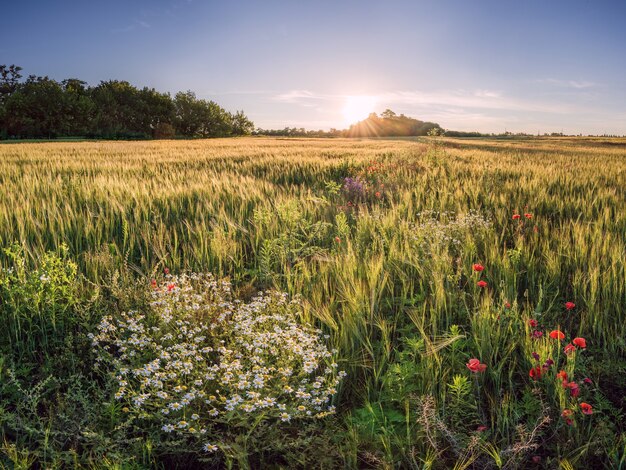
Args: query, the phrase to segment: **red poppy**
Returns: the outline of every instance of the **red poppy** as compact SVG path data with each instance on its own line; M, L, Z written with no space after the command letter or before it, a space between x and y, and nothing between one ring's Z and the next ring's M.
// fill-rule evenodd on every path
M534 330L536 331L533 331L532 336L537 339L542 337L543 336L543 332L538 330Z
M579 388L578 384L574 382L571 382L567 384L567 387L570 391L571 396L574 397L578 397L579 393Z
M487 364L481 364L479 360L480 359L473 358L471 359L470 359L466 365L469 370L474 373L484 372L487 368Z
M591 384L593 383L591 379L589 378L584 378L583 381L585 384Z
M528 219L532 219L533 215L530 213L525 213L524 216Z
M336 243L341 243L341 241L340 237L336 236L334 239Z
M566 302L565 304L565 308L568 310L573 310L571 309L575 308L575 304L572 302Z
M593 414L593 410L591 405L587 403L583 402L581 404L580 402L580 407L583 414L589 415Z
M529 377L533 380L537 380L541 377L542 373L542 369L540 366L536 366L536 367L531 368L529 372Z
M505 306L505 308L509 309L511 308L511 304L508 302L506 302L504 306Z
M483 288L487 287L488 283L482 280L477 282L477 286L481 287L482 288Z
M572 343L580 348L585 349L586 347L586 341L584 338L580 337L577 337L573 339Z
M560 370L556 375L557 378L564 382L567 381L568 376L566 372L564 370Z
M154 279L151 280L151 285L152 287L156 287L157 285L157 281Z
M472 265L473 270L477 272L482 272L484 270L484 266L478 263L476 263Z
M569 354L575 351L576 351L576 346L570 343L564 349L565 354Z
M164 268L164 272L167 276L170 272L169 268Z
M550 332L549 336L553 339L563 340L565 338L565 334L563 333L559 330L554 330Z
M378 199L379 198L381 197L381 193L380 192L376 192L375 195Z
M167 287L168 291L172 291L176 286L175 284L171 283L167 285Z
M534 328L537 327L538 323L537 320L533 319L530 319L529 322L529 326Z
M488 427L484 425L481 425L476 428L477 433L478 432L482 432L487 430L488 428Z
M513 214L512 219L515 220L519 220L521 218L520 214Z

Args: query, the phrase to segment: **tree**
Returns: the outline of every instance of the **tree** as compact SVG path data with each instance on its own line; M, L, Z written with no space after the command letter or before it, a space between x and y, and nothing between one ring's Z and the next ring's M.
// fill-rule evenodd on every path
M90 92L85 81L77 79L65 79L61 83L64 93L64 108L65 118L63 121L63 135L74 136L83 136L89 134L95 111L95 106L89 94Z
M202 106L196 98L195 93L191 91L180 92L175 95L174 102L175 113L174 118L174 125L178 134L189 137L192 137L198 134L202 126Z
M63 89L59 83L47 77L37 77L31 74L25 83L19 85L9 96L4 104L4 122L8 135L24 138L34 138L38 137L53 138L63 134L64 102Z
M16 89L22 76L20 72L23 68L13 65L8 66L4 65L0 65L0 139L8 138L9 133L7 119L8 116L6 106L6 102Z
M175 110L174 125L178 134L190 137L224 137L232 135L241 135L252 132L253 124L241 111L233 115L227 112L215 102L198 99L192 91L177 93L174 100Z
M254 129L254 123L250 120L247 117L242 111L237 111L232 117L232 135L247 135L251 134Z
M16 89L22 76L19 72L23 69L21 67L13 65L8 66L4 65L0 65L0 100L9 95L13 93Z

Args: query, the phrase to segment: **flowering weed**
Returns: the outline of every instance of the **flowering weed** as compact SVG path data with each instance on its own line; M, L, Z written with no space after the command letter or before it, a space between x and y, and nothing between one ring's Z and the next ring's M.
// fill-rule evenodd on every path
M205 451L213 451L225 444L220 441L219 425L240 426L255 426L262 420L286 421L324 417L334 412L333 397L344 373L339 371L332 352L327 349L322 333L301 323L299 319L300 305L297 300L288 300L285 294L270 292L259 295L247 303L232 298L230 284L201 273L178 276L167 275L164 281L153 286L151 309L145 312L131 311L115 317L107 315L100 324L98 334L92 336L93 345L100 351L99 363L113 368L118 384L115 398L126 404L132 414L158 422L163 432L194 437L203 442Z

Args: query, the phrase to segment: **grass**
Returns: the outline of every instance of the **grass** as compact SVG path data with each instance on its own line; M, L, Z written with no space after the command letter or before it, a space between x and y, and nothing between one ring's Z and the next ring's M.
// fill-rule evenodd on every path
M105 377L93 374L88 352L79 362L81 342L103 314L141 304L141 286L167 268L176 273L192 270L229 278L243 298L260 289L273 288L303 297L303 321L325 329L347 375L335 399L339 413L310 427L305 451L286 448L264 451L249 444L237 464L311 467L321 448L329 456L325 466L345 467L470 468L547 466L615 468L626 465L625 437L623 424L626 359L626 276L624 264L626 249L626 140L597 138L368 140L239 138L204 141L28 143L0 145L0 246L20 245L31 274L6 285L2 295L3 315L11 315L11 325L31 325L2 337L4 376L31 364L31 372L49 363L46 354L34 355L31 334L36 329L56 353L68 355L66 370L45 369L30 380L81 374L83 389L96 382L108 387ZM92 441L56 443L42 456L42 438L22 431L23 413L15 403L19 392L11 388L12 399L4 400L6 461L61 462L71 451L81 466L103 456ZM137 439L138 447L120 447L114 462L145 466L191 465L195 451L183 455L161 447L146 457L145 445L160 438L124 433L111 392L97 398L115 414L108 420L98 414L84 424L101 437L108 428ZM555 369L536 383L527 376L533 364L532 351L553 359L581 384L581 397L571 397L554 379ZM76 286L70 287L66 268L53 297L39 294L42 259L56 266L48 252L62 252L64 263L77 265ZM568 358L546 334L559 327L571 338L585 337L589 347ZM68 385L57 385L64 399L47 397L45 417L54 428L58 403L79 393ZM581 400L594 404L594 415L577 415L571 426L561 417L563 409L576 408ZM340 188L348 176L367 182L368 192L348 194ZM464 365L473 356L489 366L484 374L472 374ZM487 289L477 288L472 263L483 263ZM532 317L546 336L534 341L527 323ZM55 334L77 338L69 348L53 338ZM43 322L64 315L74 315L80 320ZM0 261L7 268L15 263L6 253ZM572 312L563 307L567 300L577 304ZM593 386L582 386L583 377L591 378Z

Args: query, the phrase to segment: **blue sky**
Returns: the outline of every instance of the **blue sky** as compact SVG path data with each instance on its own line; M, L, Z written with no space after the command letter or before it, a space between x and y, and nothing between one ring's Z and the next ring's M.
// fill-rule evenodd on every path
M386 108L457 130L589 133L626 133L626 1L495 0L367 1L210 1L188 0L28 1L3 6L0 34L0 63L22 65L26 74L47 75L56 79L78 77L92 84L108 79L125 79L138 86L151 86L163 91L193 90L200 97L214 100L229 110L243 109L259 127L344 128L351 119L370 108L378 113Z

